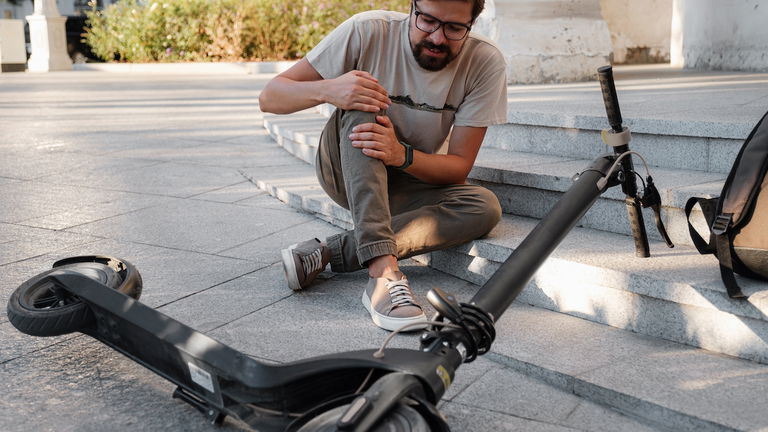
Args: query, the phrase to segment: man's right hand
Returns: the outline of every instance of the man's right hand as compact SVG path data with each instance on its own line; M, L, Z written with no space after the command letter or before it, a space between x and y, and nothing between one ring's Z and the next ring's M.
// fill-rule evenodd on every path
M330 103L338 108L345 110L355 110L369 112L376 112L387 109L391 103L387 90L380 85L377 79L367 72L363 71L353 70L333 79L327 80L325 86L326 100Z
M364 71L354 70L332 79L324 79L305 57L297 62L292 67L270 80L259 95L260 109L264 112L279 114L292 113L315 106L322 103L329 103L343 110L355 110L376 113L387 108L391 103L387 92L371 74Z

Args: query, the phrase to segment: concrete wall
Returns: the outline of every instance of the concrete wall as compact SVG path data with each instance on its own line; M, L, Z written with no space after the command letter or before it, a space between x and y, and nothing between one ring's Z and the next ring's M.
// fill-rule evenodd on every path
M607 24L601 15L600 0L495 0L495 10L498 33L497 43L504 53L508 68L507 72L509 83L534 83L579 81L593 79L597 68L607 63L611 50L610 35Z
M670 61L670 32L672 16L672 6L673 0L600 0L602 15L610 29L614 64L658 63Z
M0 72L15 71L24 71L27 59L26 54L24 34L24 23L22 20L0 19Z
M694 69L760 71L768 71L768 0L674 0L671 39L671 60L673 65Z

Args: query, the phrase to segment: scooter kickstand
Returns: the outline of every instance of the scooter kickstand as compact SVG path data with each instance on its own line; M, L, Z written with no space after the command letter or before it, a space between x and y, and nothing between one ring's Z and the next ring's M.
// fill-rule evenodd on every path
M213 425L221 425L226 415L216 408L212 407L188 391L181 387L177 387L172 396L175 399L180 399L185 402L186 402L201 412L208 420Z

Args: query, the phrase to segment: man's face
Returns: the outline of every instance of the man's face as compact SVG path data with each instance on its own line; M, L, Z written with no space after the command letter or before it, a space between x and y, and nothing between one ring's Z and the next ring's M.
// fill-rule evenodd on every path
M463 31L462 25L467 27L471 25L472 2L457 0L419 0L418 3L414 1L410 19L409 40L414 57L422 68L432 71L437 71L442 69L458 56L466 39L465 35L459 40L452 40L448 38L456 39ZM422 29L430 30L436 26L440 27L430 33Z

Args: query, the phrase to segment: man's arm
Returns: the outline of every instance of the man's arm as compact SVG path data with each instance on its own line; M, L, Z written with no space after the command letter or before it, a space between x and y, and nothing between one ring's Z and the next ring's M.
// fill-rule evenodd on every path
M412 165L404 171L424 181L434 184L464 184L472 168L484 138L487 128L481 127L455 126L450 136L447 154L430 154L414 150Z
M372 76L367 72L354 70L346 73L336 78L324 80L306 58L299 61L286 71L273 78L264 88L259 97L260 109L265 112L280 114L288 114L318 105L322 103L330 103L341 109L374 112L387 108L391 103L386 90L379 84L377 79Z
M487 127L479 127L457 126L452 130L447 154L430 154L414 150L412 165L405 169L406 172L426 182L434 184L460 184L464 183L473 165L485 135ZM356 126L350 136L353 147L360 148L364 154L370 157L382 160L388 166L401 166L405 161L405 149L397 140L390 118L383 116L377 116L377 123L369 123Z

